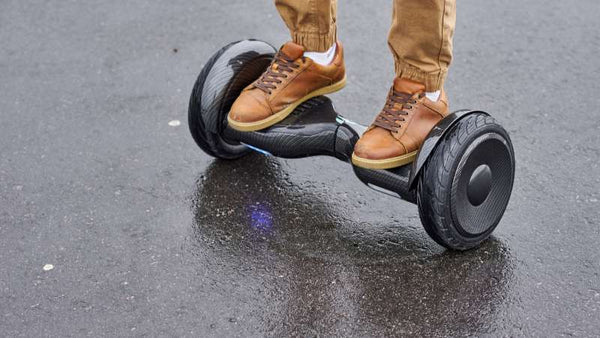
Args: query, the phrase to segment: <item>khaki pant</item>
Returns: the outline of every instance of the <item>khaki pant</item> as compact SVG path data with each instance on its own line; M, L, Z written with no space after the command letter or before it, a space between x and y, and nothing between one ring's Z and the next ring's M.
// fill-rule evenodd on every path
M394 57L397 76L425 84L427 91L435 91L442 88L452 57L452 40L456 18L456 0L393 0L393 8L392 23L388 38L388 43ZM290 30L294 42L302 45L309 51L325 51L333 45L337 37L336 15L337 9L337 0L275 0L276 6L281 16Z

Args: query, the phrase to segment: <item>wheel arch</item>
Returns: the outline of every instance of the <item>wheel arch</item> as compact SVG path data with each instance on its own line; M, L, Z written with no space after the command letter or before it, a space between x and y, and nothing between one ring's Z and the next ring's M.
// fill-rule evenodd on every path
M188 122L190 131L194 139L201 149L211 156L226 159L234 159L240 157L246 148L234 142L229 142L223 139L222 134L226 121L226 115L229 108L242 89L256 79L270 61L276 51L274 47L266 42L254 39L248 39L230 43L214 54L205 64L197 79L190 97L188 112Z
M416 184L424 166L430 156L443 138L454 125L467 116L478 113L490 116L486 111L464 109L451 113L439 122L428 134L419 151L415 160L412 164L408 185L410 190L416 189Z

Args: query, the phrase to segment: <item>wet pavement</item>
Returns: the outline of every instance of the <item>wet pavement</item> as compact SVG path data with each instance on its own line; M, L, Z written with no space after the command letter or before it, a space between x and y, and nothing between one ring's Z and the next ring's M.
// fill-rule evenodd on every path
M234 162L212 160L198 149L186 128L187 98L203 62L222 45L241 38L258 37L279 45L287 36L271 2L173 1L126 1L81 2L8 0L0 2L0 315L1 336L515 336L597 336L600 332L600 151L598 78L600 62L594 55L600 51L600 4L596 1L498 1L484 4L474 0L459 2L455 60L447 86L453 108L473 107L491 112L512 134L517 158L517 174L512 201L492 240L478 249L463 253L449 252L433 242L422 229L416 207L367 189L353 176L350 166L328 157L281 161L255 154ZM391 5L348 0L340 5L340 37L345 43L350 85L332 97L340 113L367 124L383 102L394 71L385 40Z

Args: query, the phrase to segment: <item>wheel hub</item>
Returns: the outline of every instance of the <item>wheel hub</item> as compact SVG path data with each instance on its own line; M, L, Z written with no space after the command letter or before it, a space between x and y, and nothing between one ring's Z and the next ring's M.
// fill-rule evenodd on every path
M477 236L493 228L500 220L508 202L512 188L512 181L514 166L510 146L502 136L496 133L487 133L480 136L471 143L462 156L455 173L452 191L452 215L458 230L466 236Z
M478 206L482 204L486 199L491 191L492 183L492 172L489 166L485 164L482 164L474 170L469 181L467 188L467 196L470 203L474 206Z

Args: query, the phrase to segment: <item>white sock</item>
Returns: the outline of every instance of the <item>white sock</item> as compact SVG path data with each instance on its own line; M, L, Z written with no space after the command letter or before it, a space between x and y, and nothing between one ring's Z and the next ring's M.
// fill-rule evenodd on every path
M304 52L304 56L309 58L311 59L316 63L322 65L329 65L333 60L336 53L337 45L335 42L332 47L328 50L325 52Z
M439 89L438 91L432 92L426 92L425 94L428 99L434 102L438 101L439 97L441 93L441 92Z

